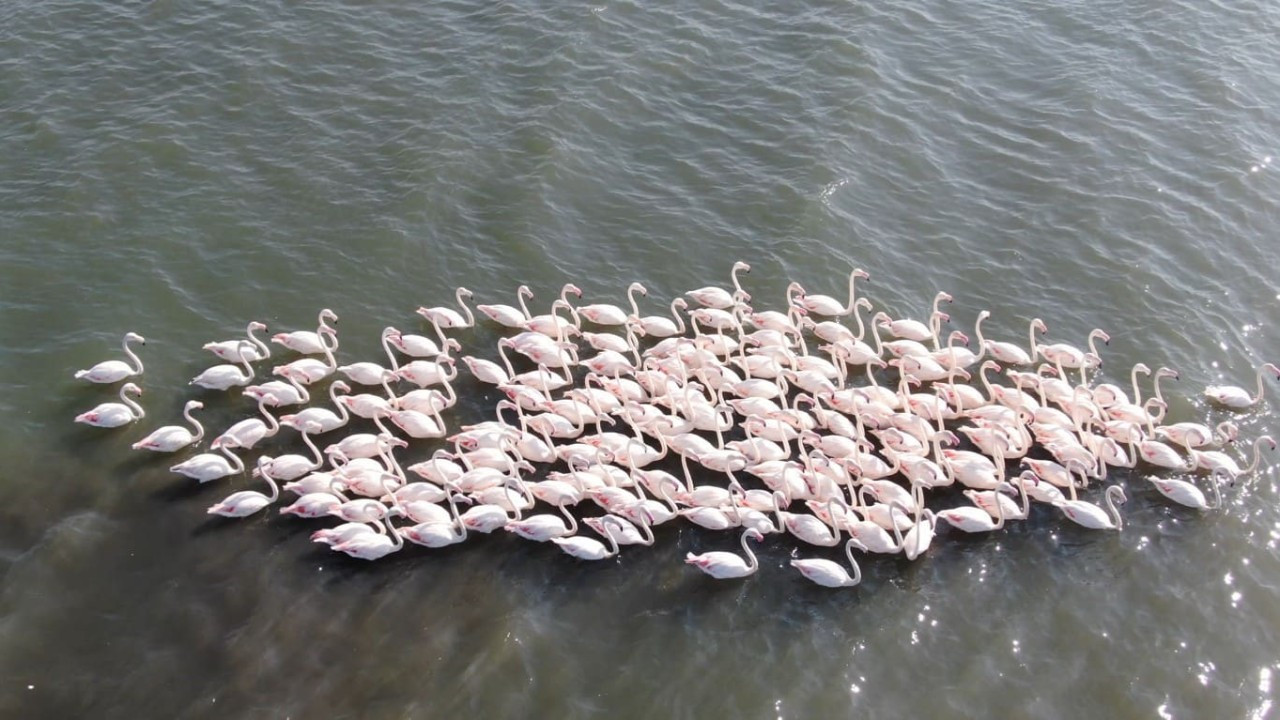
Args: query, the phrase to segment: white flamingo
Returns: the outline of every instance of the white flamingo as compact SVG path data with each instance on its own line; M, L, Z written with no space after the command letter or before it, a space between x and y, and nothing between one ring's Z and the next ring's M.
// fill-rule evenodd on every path
M136 442L132 445L133 450L142 449L158 452L173 452L199 441L204 437L204 429L200 422L191 416L191 410L204 408L203 403L194 400L186 402L182 415L197 429L195 434L186 428L178 425L164 426L155 430L143 439Z
M141 361L128 345L133 341L145 345L145 340L142 336L129 331L124 337L122 344L124 352L135 365L118 360L111 360L100 362L86 370L81 370L74 373L75 379L83 379L98 383L113 383L133 375L140 375L143 371L143 365Z
M862 580L860 568L854 557L852 552L857 540L850 538L845 544L845 553L853 572L852 576L838 563L825 559L794 559L790 561L791 566L797 568L803 576L817 584L832 588L857 586Z
M80 414L76 416L75 422L103 428L115 428L141 419L146 416L144 409L127 395L141 395L143 390L133 383L127 383L121 387L119 395L121 402L117 403L113 402L99 404L91 410Z
M331 310L326 308L321 310L318 317L318 326L317 331L297 331L276 334L271 338L272 342L279 344L300 354L307 355L323 353L327 345L324 339L325 334L336 341L336 330L328 325L326 321L338 322L338 316Z
M1257 369L1257 394L1252 396L1244 389L1238 386L1220 385L1205 387L1204 394L1209 400L1232 409L1246 409L1255 405L1261 401L1264 395L1263 376L1268 370L1280 379L1280 368L1271 363L1266 363Z

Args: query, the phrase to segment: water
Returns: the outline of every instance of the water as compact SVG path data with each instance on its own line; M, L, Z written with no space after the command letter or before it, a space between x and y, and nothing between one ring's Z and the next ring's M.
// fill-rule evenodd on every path
M369 565L316 549L305 539L316 523L268 517L212 523L203 511L241 481L197 487L166 472L171 459L130 452L143 428L104 432L73 425L70 418L112 394L71 381L71 371L112 356L125 330L145 334L147 428L177 420L190 378L209 363L199 344L233 336L252 318L279 330L311 327L321 306L341 314L342 360L375 359L382 326L422 329L413 308L446 303L460 284L487 302L510 302L526 282L543 310L566 280L581 285L587 302L618 302L633 279L650 287L645 312L659 312L677 292L726 280L733 259L752 262L745 284L761 306L779 306L787 281L841 297L851 266L873 274L863 292L889 313L921 317L937 289L951 291L957 328L989 308L988 337L1024 341L1030 318L1045 318L1051 340L1080 342L1093 326L1111 332L1104 376L1124 383L1133 362L1175 366L1173 418L1213 417L1198 394L1220 379L1252 387L1253 366L1279 357L1276 137L1275 8L1264 3L1070 3L1023 9L1000 3L713 3L672 11L636 4L299 3L105 6L73 0L12 6L0 13L0 385L0 559L0 714L16 717L356 717L665 716L818 717L839 715L1268 717L1280 622L1277 496L1271 470L1228 495L1229 512L1205 514L1174 507L1134 481L1122 535L1071 528L1046 509L990 538L944 533L923 561L865 560L865 584L847 593L814 588L785 566L794 542L765 541L760 573L746 581L715 583L681 564L684 552L736 548L736 538L674 525L659 529L657 545L590 566L512 537L491 537L443 551L410 550ZM455 422L475 421L496 402L493 391L465 382ZM217 429L248 413L240 398L206 395L206 420ZM459 334L468 350L490 357L498 332L487 326ZM1241 416L1246 438L1275 427L1270 409ZM417 442L406 458L426 456L436 445ZM297 447L283 435L266 452Z

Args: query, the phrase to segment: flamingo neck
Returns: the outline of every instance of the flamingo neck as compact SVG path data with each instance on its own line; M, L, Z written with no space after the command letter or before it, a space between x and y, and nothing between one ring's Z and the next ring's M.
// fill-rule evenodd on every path
M1104 500L1108 514L1112 517L1116 530L1119 531L1123 529L1123 519L1114 503L1112 490L1119 487L1114 485L1107 488L1104 496Z
M270 350L266 343L254 335L253 323L246 327L246 334L249 339L259 350L259 361L270 357Z
M119 395L122 402L129 408L134 420L142 419L145 415L145 410L135 401L127 395L125 388L122 388Z
M758 559L757 557L748 544L748 538L749 532L744 532L741 538L741 544L748 559L748 573L754 573L758 568Z
M122 345L124 352L137 367L132 374L141 374L143 371L143 364L140 358L134 353L130 347L128 338L126 337L122 343ZM1261 387L1261 375L1259 375L1259 384Z

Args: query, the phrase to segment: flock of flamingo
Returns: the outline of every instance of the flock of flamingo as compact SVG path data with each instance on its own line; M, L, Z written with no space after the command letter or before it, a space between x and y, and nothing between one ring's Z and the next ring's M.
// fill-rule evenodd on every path
M445 334L476 325L466 288L456 290L457 309L419 307L436 338L385 328L381 338L387 361L338 364L337 314L323 309L317 329L273 335L276 351L302 356L272 369L275 379L251 385L274 349L254 334L267 326L251 321L244 337L203 346L225 362L202 371L190 384L219 393L238 387L257 404L259 415L237 422L212 439L206 451L170 468L202 484L247 471L240 454L286 427L299 433L309 453L258 457L251 472L270 492L235 491L207 512L235 518L253 515L291 494L280 514L343 521L312 533L312 540L354 557L373 561L412 543L436 549L500 529L591 561L615 556L623 544L654 544L653 527L679 518L713 530L740 530L743 555L727 552L688 553L685 562L716 578L744 578L760 567L748 541L784 533L812 546L844 546L847 564L821 558L790 560L803 577L826 587L856 586L862 575L853 551L921 556L931 545L940 522L967 533L994 532L1043 504L1086 528L1121 530L1124 484L1106 484L1111 468L1141 468L1151 486L1174 503L1209 511L1221 506L1220 485L1257 469L1270 436L1256 438L1247 467L1224 450L1238 440L1234 423L1168 422L1159 381L1177 372L1134 365L1129 389L1090 379L1102 363L1095 341L1110 339L1101 329L1090 333L1084 346L1038 343L1046 323L1032 319L1026 345L984 339L980 312L971 337L958 329L942 336L948 293L938 293L924 322L872 313L872 302L855 296L855 281L870 277L859 268L850 272L846 302L789 284L783 310L756 310L738 275L751 269L742 261L732 268L732 289L705 286L672 300L669 315L642 315L635 295L648 295L640 282L628 286L628 308L607 304L574 305L582 291L568 283L544 315L528 311L529 288L517 290L517 305L476 305L490 321L517 332L498 341L496 359L461 356L475 380L501 389L495 419L450 431L444 415L456 402L458 340ZM133 448L171 454L203 441L205 429L193 415L203 404L191 399L183 411L192 428L165 425L133 444ZM116 402L101 404L75 421L109 429L143 420L138 384L125 383ZM133 332L123 338L129 362L110 360L74 374L78 379L111 384L142 375L144 366L130 345L146 341ZM1263 400L1264 377L1280 371L1270 362L1257 370L1257 393L1233 386L1206 387L1208 401L1227 410L1247 410ZM395 454L413 440L443 438L452 446L405 468ZM939 487L962 485L966 504L940 510L926 506ZM378 431L354 433L320 448L315 439L343 428L355 417L371 421ZM333 408L316 406L277 416L272 409L308 404L318 383L335 377L326 393ZM588 517L569 511L586 500L604 512ZM1144 400L1139 375L1152 375L1151 396ZM1080 497L1101 486L1102 506ZM538 466L564 468L532 480ZM1196 476L1206 473L1210 501ZM581 533L583 524L606 542Z

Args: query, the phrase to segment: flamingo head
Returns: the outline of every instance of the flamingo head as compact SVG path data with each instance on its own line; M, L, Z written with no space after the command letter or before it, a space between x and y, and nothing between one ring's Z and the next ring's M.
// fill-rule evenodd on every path
M146 342L144 337L136 333L132 332L128 332L125 336L125 342L137 342L145 345Z

